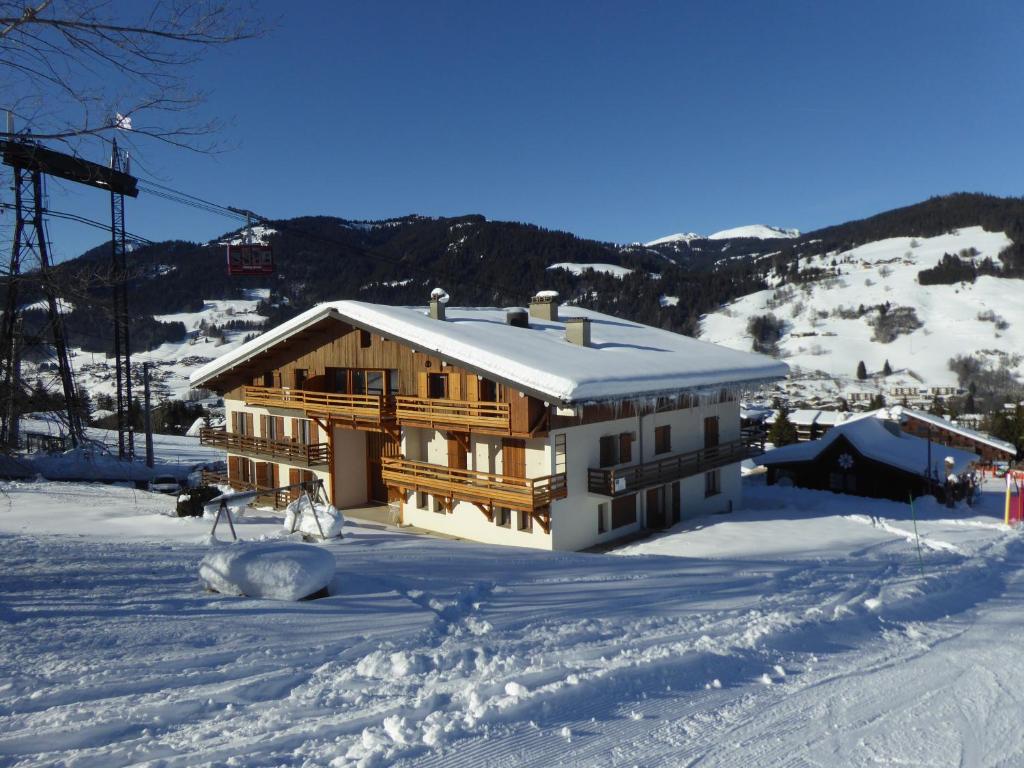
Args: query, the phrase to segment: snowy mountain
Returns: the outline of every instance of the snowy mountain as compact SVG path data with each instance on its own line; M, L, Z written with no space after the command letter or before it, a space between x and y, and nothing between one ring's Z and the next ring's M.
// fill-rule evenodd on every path
M759 224L753 224L719 231L707 236L707 240L720 240L746 238L763 239L796 238L802 233L797 229L787 229Z
M688 243L694 240L703 239L703 236L692 232L680 233L674 234L660 238L644 243L645 246L650 247L681 242Z
M1013 244L1007 234L973 226L932 237L892 237L846 249L829 250L799 258L797 274L775 279L773 287L740 298L702 318L700 338L740 349L752 349L752 322L773 330L759 339L792 366L816 380L820 396L839 395L859 386L882 391L896 386L921 387L958 386L958 377L948 363L956 356L973 357L981 368L1024 378L1024 360L1018 351L1024 347L1024 311L1019 297L1024 294L1024 279L981 274L973 281L921 285L920 272L935 268L953 255L980 272L986 259L998 260L998 255ZM888 360L893 376L860 383L856 378L857 365L862 360L868 373L879 375Z

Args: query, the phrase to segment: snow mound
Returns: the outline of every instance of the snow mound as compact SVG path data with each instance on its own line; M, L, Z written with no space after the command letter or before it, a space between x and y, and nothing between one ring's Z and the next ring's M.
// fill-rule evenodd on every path
M287 506L284 522L284 528L285 532L297 531L310 536L320 536L322 528L323 537L330 538L341 536L345 520L343 514L332 505L328 504L320 504L312 505L308 497L304 495Z
M199 566L199 578L207 588L225 594L277 600L296 601L319 592L329 584L335 573L335 557L328 551L315 546L291 542L259 543L238 542L228 546L216 548L204 557Z
M715 240L735 238L756 238L761 239L796 238L800 236L800 231L796 229L775 227L761 224L753 224L732 228L713 233L706 238L710 240Z

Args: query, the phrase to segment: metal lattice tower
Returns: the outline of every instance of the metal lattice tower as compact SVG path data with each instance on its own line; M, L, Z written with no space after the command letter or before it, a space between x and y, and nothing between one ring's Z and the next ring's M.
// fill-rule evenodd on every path
M19 306L20 284L26 277L26 270L36 270L48 311L48 326L66 405L66 416L69 438L73 446L79 445L84 437L78 397L68 352L62 316L52 275L43 215L44 207L43 172L37 169L30 170L14 165L15 226L10 263L3 324L0 328L0 380L6 402L0 417L0 442L9 447L16 447L22 394L20 383L21 310Z
M134 418L131 388L131 359L128 309L127 304L127 253L125 223L124 194L111 189L111 260L113 331L116 387L116 407L119 457L130 459L134 457ZM129 173L129 162L127 154L119 151L115 137L112 144L110 167L114 172Z

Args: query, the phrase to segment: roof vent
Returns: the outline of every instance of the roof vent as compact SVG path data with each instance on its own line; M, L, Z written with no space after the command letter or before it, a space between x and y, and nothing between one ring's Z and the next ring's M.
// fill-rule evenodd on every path
M529 315L539 320L552 321L558 321L558 293L555 291L545 290L537 293L530 302L529 309Z
M528 328L528 314L526 310L521 308L512 308L507 310L506 315L506 321L508 325L523 328Z
M445 306L449 300L449 296L446 291L439 287L433 289L430 295L429 314L432 319L441 320L445 320Z
M589 318L581 317L565 318L565 337L567 341L578 346L591 347L591 322Z

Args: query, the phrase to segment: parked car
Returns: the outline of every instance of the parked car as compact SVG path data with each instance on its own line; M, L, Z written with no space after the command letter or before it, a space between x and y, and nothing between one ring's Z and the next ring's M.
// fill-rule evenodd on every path
M180 492L182 488L180 482L172 475L158 475L150 480L148 487L151 492L169 494L175 494Z

